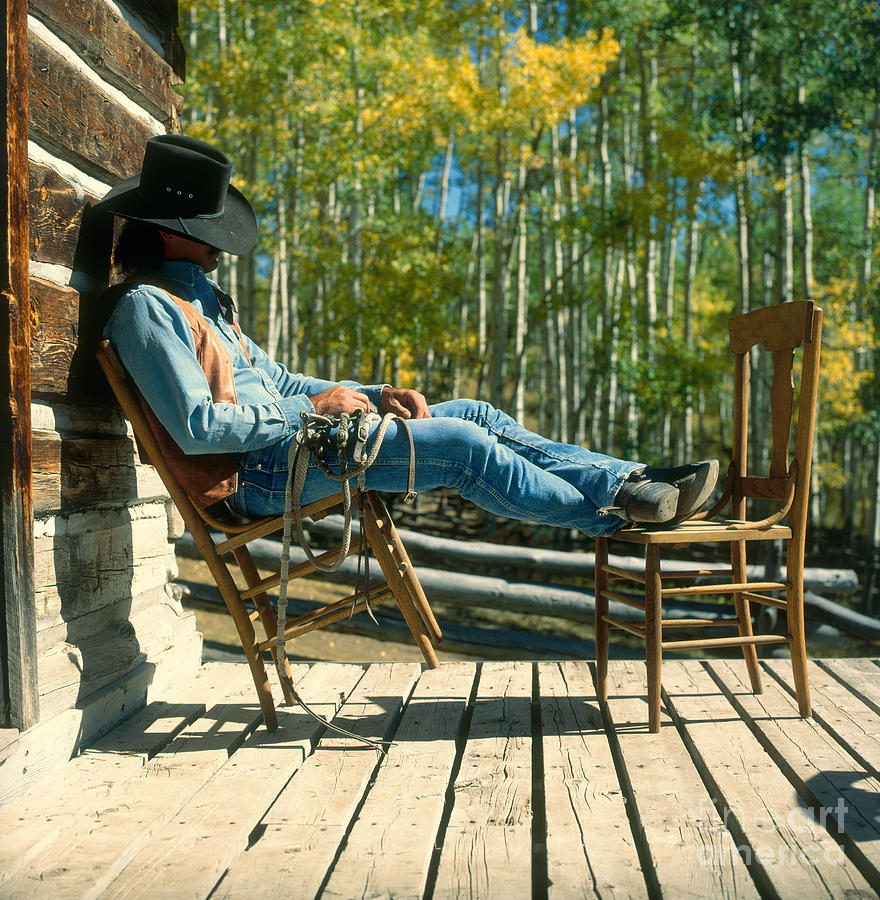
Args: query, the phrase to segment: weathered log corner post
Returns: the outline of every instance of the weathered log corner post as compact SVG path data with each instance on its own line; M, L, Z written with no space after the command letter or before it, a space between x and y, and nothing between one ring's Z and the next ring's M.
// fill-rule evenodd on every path
M3 595L0 604L0 650L0 696L2 724L23 730L37 723L39 713L36 662L36 623L34 603L34 573L31 434L28 175L28 93L27 0L2 0L4 23L2 52L4 69L2 177L0 183L2 202L3 259L0 277L0 339L8 364L3 376L2 399L0 403L0 523L3 545L0 561Z

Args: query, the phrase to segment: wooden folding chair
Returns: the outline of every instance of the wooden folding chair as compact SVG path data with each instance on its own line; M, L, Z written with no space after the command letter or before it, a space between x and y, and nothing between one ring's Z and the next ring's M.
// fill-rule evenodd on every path
M608 538L596 540L596 612L597 684L599 700L607 701L607 674L610 628L622 629L645 640L650 731L659 731L661 702L661 659L664 651L741 646L754 693L762 692L756 645L789 644L800 714L807 718L811 713L804 628L803 575L823 312L811 302L789 302L752 311L729 320L730 347L735 359L735 381L732 459L723 495L705 519L696 518L671 527L628 527L614 534L610 539L646 546L645 572L633 573L608 564ZM768 396L772 434L768 476L758 477L748 475L750 354L761 346L772 358L772 384ZM685 572L662 572L660 558L661 548L696 543L729 543L731 569L698 568ZM664 597L693 597L703 595L733 595L736 618L663 619L661 607ZM787 541L786 581L749 581L746 569L746 545L751 541ZM783 609L787 617L788 635L753 635L750 607L751 602ZM706 627L718 625L737 626L735 636L670 641L663 638L664 629L676 627ZM773 514L757 521L746 519L746 499L774 500L781 505ZM645 622L634 624L609 615L609 599L643 610ZM611 580L636 582L644 594L642 600L609 588ZM793 429L795 351L802 346L798 411ZM714 518L730 500L730 518ZM668 586L668 582L681 580L686 584ZM784 599L773 595L785 591ZM729 580L704 582L721 577Z
M283 529L282 516L246 521L214 509L199 509L169 470L142 409L143 400L108 341L102 341L96 356L125 415L130 421L142 454L157 470L218 586L236 628L251 670L267 730L277 728L277 717L262 653L267 650L276 655L277 619L266 592L280 584L280 573L262 579L246 545ZM374 606L394 598L429 667L439 665L431 641L439 642L443 637L402 541L380 496L373 491L353 492L354 502L363 508L363 523L367 544L378 561L385 580L369 586L369 605ZM366 608L365 590L359 590L349 597L320 607L286 623L285 640L332 624ZM301 508L303 518L317 518L341 504L341 493ZM231 553L248 586L244 591L238 588L225 558ZM290 567L289 581L316 571L309 561ZM336 546L316 558L327 565L335 560L342 548ZM258 641L253 623L259 618L267 637ZM209 529L224 533L225 539L215 544ZM296 701L282 681L286 701L289 705ZM352 542L349 553L355 552L357 542Z

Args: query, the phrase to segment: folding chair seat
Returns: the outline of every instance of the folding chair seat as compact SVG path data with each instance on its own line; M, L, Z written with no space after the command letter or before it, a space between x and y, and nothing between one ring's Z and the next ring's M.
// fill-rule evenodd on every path
M244 521L221 507L202 509L195 504L167 466L141 406L142 399L108 340L101 343L96 357L126 417L130 420L141 453L157 470L212 575L233 620L251 670L267 730L277 728L277 718L262 651L277 655L277 618L266 592L281 584L280 573L261 578L247 544L283 530L283 516ZM353 608L355 613L394 598L429 667L434 668L439 664L432 644L442 640L442 635L404 546L381 497L373 491L353 492L353 500L360 510L367 544L378 562L385 580L366 589L356 590L350 597L321 606L286 622L285 639L290 639L349 617ZM341 505L341 492L301 508L302 518L319 518ZM316 567L308 561L289 567L289 581L316 572ZM231 554L248 587L243 590L238 589L226 558ZM317 560L327 565L337 559L341 545L318 555ZM282 690L289 705L296 701L282 679ZM266 637L259 641L253 624L259 619ZM222 533L225 539L215 544L210 528ZM352 541L349 554L355 552L357 543ZM283 661L290 679L286 657Z
M621 629L645 640L650 732L659 731L661 708L661 662L663 652L741 646L754 693L762 690L756 647L781 644L789 646L800 714L807 718L811 713L804 628L803 577L823 312L808 301L767 306L729 320L730 348L735 360L732 458L723 494L710 513L670 527L629 527L597 541L595 571L597 670L597 691L600 702L606 702L610 629ZM761 477L749 475L749 429L751 356L763 348L772 361L772 384L763 393L770 416L756 421L770 423L771 437L768 475ZM697 567L689 571L663 572L660 551L699 543L729 545L731 568ZM788 542L785 581L750 581L746 569L746 544L778 540ZM681 599L732 594L736 617L720 618L701 616L688 619L663 619L661 602L669 596ZM751 602L782 609L787 617L788 634L754 635L750 610ZM645 546L645 571L632 572L608 563L608 540ZM683 640L665 640L664 630L675 627L700 628L720 625L737 628L733 636ZM779 502L777 511L756 521L746 518L748 499ZM609 614L609 600L644 611L644 622L632 623ZM797 417L794 423L796 352L801 347ZM642 597L622 592L618 582L636 583ZM716 517L730 500L730 517Z

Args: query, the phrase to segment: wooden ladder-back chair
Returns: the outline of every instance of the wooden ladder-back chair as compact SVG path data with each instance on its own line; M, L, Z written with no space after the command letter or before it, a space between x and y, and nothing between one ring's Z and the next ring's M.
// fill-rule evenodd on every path
M607 701L607 676L610 628L621 629L645 639L650 732L659 731L661 703L661 662L663 651L741 646L754 693L762 692L756 645L789 644L799 710L805 718L811 714L804 629L803 573L823 312L810 301L782 303L737 316L729 321L730 348L735 361L732 459L721 499L708 513L669 527L626 527L609 539L646 546L645 572L634 573L608 563L608 538L596 540L596 612L597 686L599 701ZM750 352L761 345L772 359L772 383L768 396L772 434L769 473L763 477L748 475ZM662 572L660 557L662 547L680 547L695 543L727 543L730 549L731 568L698 568L688 571ZM787 540L787 565L785 581L749 581L746 569L746 546L750 541ZM733 595L736 618L663 619L662 600L668 597L690 598L715 595ZM753 635L750 606L754 602L786 611L788 635ZM666 628L736 625L736 636L667 641L662 637ZM757 522L747 519L746 499L779 501L779 509ZM644 611L644 623L630 623L608 614L610 599ZM802 347L797 419L793 430L795 350ZM645 599L638 599L609 587L611 580L638 583ZM716 517L730 500L730 518ZM785 591L784 598L772 595Z
M234 623L250 667L267 729L277 728L277 717L262 653L268 649L275 657L277 640L277 618L266 592L280 585L280 573L261 578L247 544L283 529L283 516L244 521L230 514L198 508L167 467L143 410L142 399L108 340L101 343L96 357L125 415L130 421L141 452L157 470L193 538L218 587ZM374 606L394 598L429 667L439 665L432 643L442 641L442 635L403 544L380 496L373 491L352 492L354 502L363 508L363 522L367 544L378 561L385 580L369 587L369 605ZM288 640L338 621L365 609L367 600L362 589L347 598L322 606L287 622L284 637ZM303 518L319 518L341 504L341 492L301 508ZM289 581L312 573L316 568L308 561L289 567ZM248 587L242 591L238 588L225 558L231 553ZM335 547L317 557L318 561L328 565L336 559L342 547ZM266 640L258 640L253 624L258 620L262 623ZM209 529L224 533L225 539L216 544ZM282 679L287 704L296 702ZM349 554L356 551L358 542L352 540Z

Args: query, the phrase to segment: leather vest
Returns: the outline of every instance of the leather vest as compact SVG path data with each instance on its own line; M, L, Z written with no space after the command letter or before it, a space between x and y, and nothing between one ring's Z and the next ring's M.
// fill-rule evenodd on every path
M238 487L238 467L240 454L209 454L189 455L184 453L155 415L142 396L136 392L151 429L169 469L197 507L203 509L225 499L235 493ZM202 315L197 312L191 303L169 291L165 283L154 283L171 297L184 314L191 328L198 361L204 371L214 403L237 403L231 359L221 340ZM232 325L247 356L239 325L233 321Z

